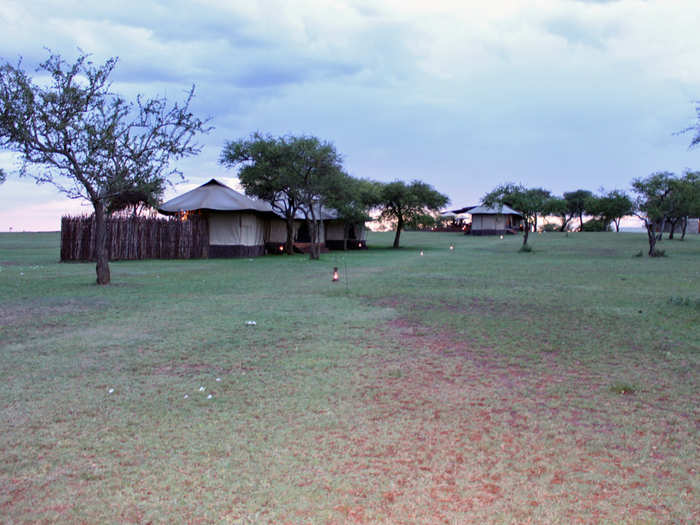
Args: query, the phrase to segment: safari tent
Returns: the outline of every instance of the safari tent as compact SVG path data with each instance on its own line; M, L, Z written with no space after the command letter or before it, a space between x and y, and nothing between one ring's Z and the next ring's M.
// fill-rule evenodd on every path
M246 257L266 254L265 244L271 238L277 239L282 230L281 243L286 235L285 224L274 212L268 203L250 198L236 191L215 179L210 181L163 204L158 210L161 214L172 215L180 215L185 221L190 214L204 215L208 222L209 246L208 256L212 258L221 257Z
M470 209L468 212L472 217L471 230L471 235L497 235L507 233L513 233L521 230L522 222L522 215L518 212L506 205L491 207L482 205Z
M332 209L322 208L319 215L321 219L321 228L319 236L322 242L322 246L331 250L366 249L366 230L364 222L349 222L339 217L337 211ZM305 218L303 213L298 212L295 224L295 244L300 245L311 241Z
M269 203L251 198L236 191L215 179L212 179L207 183L168 201L158 208L159 212L166 215L180 215L184 221L193 214L204 216L207 220L209 237L208 256L212 258L221 257L248 257L282 252L287 233L285 220L277 214ZM335 210L323 209L321 215L321 227L320 236L322 248L339 249L366 248L364 224L350 224L339 218ZM297 213L294 223L294 243L297 250L304 252L311 240L306 222L302 213Z

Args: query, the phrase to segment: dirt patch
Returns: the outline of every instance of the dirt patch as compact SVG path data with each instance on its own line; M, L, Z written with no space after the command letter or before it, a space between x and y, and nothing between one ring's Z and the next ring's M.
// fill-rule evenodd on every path
M585 523L643 521L664 522L676 520L694 522L700 517L695 471L675 459L691 452L697 443L693 418L681 421L671 414L628 397L612 397L604 379L582 367L514 365L485 350L476 350L456 335L442 330L439 334L406 319L397 319L380 328L385 338L399 342L401 350L375 367L379 375L361 375L358 387L365 418L356 418L348 427L318 435L319 451L333 467L333 475L344 476L349 485L335 490L345 503L338 508L347 522L360 523L383 519L393 522L427 523L464 521L488 523L504 521Z

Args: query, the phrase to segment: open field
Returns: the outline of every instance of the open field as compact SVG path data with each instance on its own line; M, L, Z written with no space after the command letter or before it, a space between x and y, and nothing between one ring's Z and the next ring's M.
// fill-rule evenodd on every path
M157 261L111 263L113 285L96 287L94 264L58 264L58 234L0 234L0 522L41 522L334 523L697 523L700 519L700 391L700 237L660 243L670 256L656 259L633 256L647 248L644 234L534 234L532 254L517 253L521 238L474 238L453 234L404 233L402 250L389 250L392 234L370 234L368 252L326 254L314 262L303 256L229 260ZM339 265L343 281L331 284L331 267Z

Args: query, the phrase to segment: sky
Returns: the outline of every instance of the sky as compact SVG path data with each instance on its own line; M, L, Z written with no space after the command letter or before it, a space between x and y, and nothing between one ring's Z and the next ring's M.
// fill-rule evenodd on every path
M195 85L194 114L209 119L214 131L200 138L201 154L176 164L187 180L167 190L166 200L213 178L236 186L236 172L217 163L224 144L258 131L275 135L310 134L335 144L350 175L382 181L422 179L450 198L450 209L478 204L485 193L504 181L545 188L556 194L581 188L593 191L630 188L632 179L660 171L700 170L700 148L688 149L693 135L676 133L698 123L695 101L700 100L700 3L696 0L437 0L281 1L268 0L134 1L106 2L1 0L0 5L0 60L15 64L20 56L30 72L48 56L47 48L72 62L82 49L98 63L118 56L118 65L112 76L113 90L129 98L163 96L172 101L183 101L190 86ZM43 231L60 229L60 215L91 212L89 203L70 200L50 185L39 185L14 173L18 163L11 153L0 151L0 165L9 175L0 188L0 231Z

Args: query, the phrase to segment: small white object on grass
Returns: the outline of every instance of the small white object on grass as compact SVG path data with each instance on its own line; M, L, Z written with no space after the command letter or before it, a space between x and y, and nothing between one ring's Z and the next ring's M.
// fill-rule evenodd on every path
M110 388L108 391L108 394L112 394L114 392L114 388Z
M24 272L20 272L20 276L23 276L24 274Z
M256 321L248 320L250 321L246 321L245 324L249 326L255 326L257 324Z
M185 394L184 397L184 399L188 399L189 395L188 397L188 394Z
M207 399L211 399L212 398L212 394L209 394L207 397Z
M220 382L221 380L220 376L219 378L218 376L216 379L216 382Z
M205 391L205 387L204 386L200 386L199 389L200 393L201 392Z

